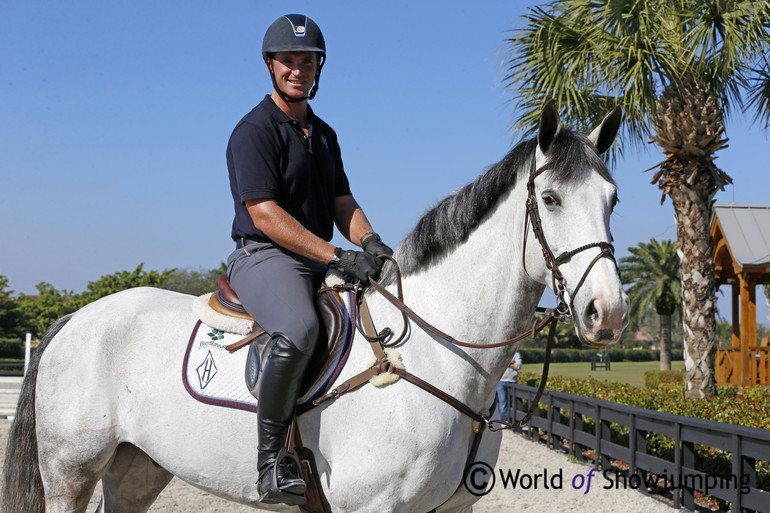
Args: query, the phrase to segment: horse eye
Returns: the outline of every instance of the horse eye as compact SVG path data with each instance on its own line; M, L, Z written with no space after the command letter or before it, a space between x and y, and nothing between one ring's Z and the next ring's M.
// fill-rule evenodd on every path
M542 195L542 199L545 205L548 206L555 206L559 204L560 203L558 198L554 193L550 192L544 192Z

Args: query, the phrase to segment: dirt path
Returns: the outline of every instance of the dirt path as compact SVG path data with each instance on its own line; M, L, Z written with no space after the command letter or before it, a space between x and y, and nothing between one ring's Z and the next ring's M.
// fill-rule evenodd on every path
M496 467L494 488L474 506L474 513L533 512L586 513L600 511L621 511L625 513L671 513L674 508L632 489L603 489L610 484L601 474L593 474L587 494L586 484L591 467L570 462L567 457L542 445L507 431L503 436L501 455ZM226 501L190 486L175 478L159 497L151 509L151 513L244 513L256 511L252 508ZM4 460L9 428L12 421L0 419L0 459ZM491 482L491 478L482 466L475 477L476 483ZM101 495L97 491L88 512L94 512ZM547 473L549 487L545 489L542 476ZM516 488L511 485L518 472L519 479ZM511 478L507 479L509 469Z

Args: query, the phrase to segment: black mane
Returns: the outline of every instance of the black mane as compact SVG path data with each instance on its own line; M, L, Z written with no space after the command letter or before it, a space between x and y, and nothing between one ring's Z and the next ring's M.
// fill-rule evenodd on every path
M519 142L499 163L493 165L475 181L458 190L441 201L421 218L399 247L395 257L404 276L418 271L439 257L466 241L469 235L491 212L504 194L513 188L520 174L529 173L535 154L537 139L533 138ZM587 167L594 169L606 180L614 182L605 163L592 144L583 134L562 128L548 151L549 162L561 181L570 181ZM381 279L383 284L393 283L394 278L393 267L387 264Z

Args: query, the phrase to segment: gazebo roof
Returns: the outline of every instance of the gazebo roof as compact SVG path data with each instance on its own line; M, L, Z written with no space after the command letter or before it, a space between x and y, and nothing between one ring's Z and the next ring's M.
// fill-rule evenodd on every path
M717 284L724 283L739 273L753 274L759 283L766 282L770 277L770 205L717 204L714 208L714 216L711 226L711 232L715 247L715 260L717 275Z

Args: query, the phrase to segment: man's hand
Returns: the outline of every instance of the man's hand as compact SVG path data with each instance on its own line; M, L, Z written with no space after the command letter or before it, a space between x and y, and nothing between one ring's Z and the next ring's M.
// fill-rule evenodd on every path
M382 242L380 236L376 233L370 233L365 235L362 241L361 241L364 251L369 254L376 257L384 254L388 256L393 256L393 250L388 246Z
M340 248L335 248L335 255L337 258L329 262L329 267L339 271L362 282L365 286L369 284L369 277L377 278L381 269L380 259L366 252L348 250L344 251Z

